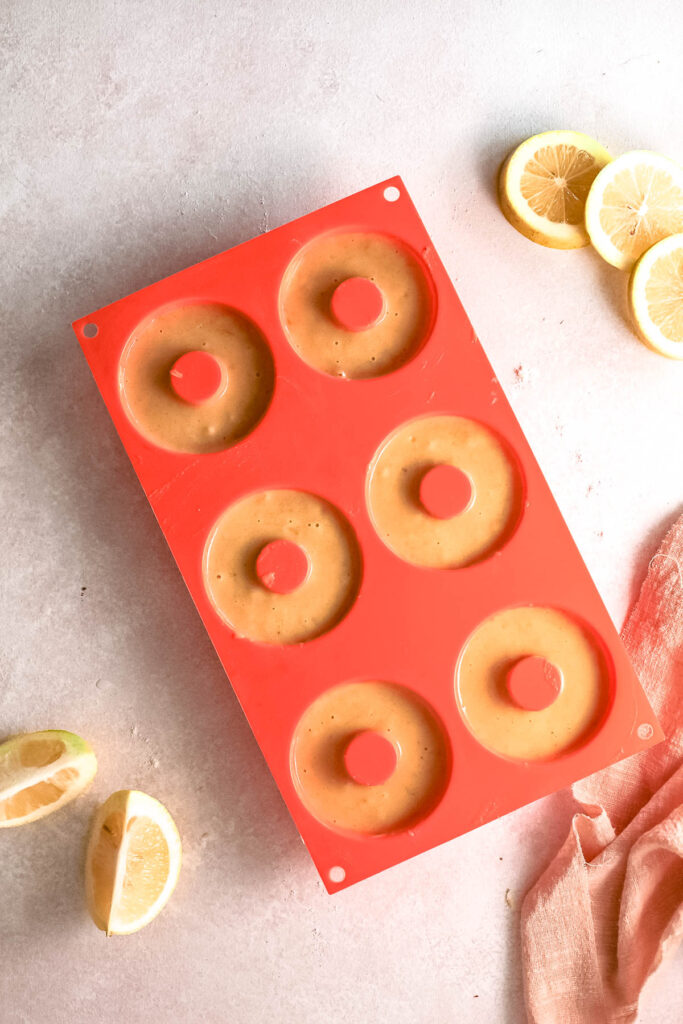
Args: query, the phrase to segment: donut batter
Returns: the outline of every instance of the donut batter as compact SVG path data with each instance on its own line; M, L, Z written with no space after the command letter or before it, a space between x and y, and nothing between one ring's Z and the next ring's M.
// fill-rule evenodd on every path
M280 291L280 316L286 335L299 356L312 367L330 375L348 378L371 378L390 372L409 360L421 346L429 333L433 312L431 288L422 264L401 242L383 235L354 232L325 234L315 239L299 252L286 271ZM376 284L384 297L384 312L376 324L361 331L344 330L334 319L330 306L335 288L346 280L355 277L367 278Z
M522 485L520 472L498 438L482 425L469 419L445 415L416 419L401 426L382 443L369 468L366 489L366 500L374 527L385 544L402 559L417 566L432 568L455 568L465 566L486 557L506 541L516 525L521 512ZM426 471L437 465L453 466L466 474L471 484L472 495L466 507L452 518L442 519L430 515L422 505L419 496L420 483Z
M446 787L450 770L448 745L441 725L422 699L406 687L380 682L356 682L339 685L325 692L309 706L297 724L293 738L290 759L292 776L300 798L312 815L329 827L339 830L378 835L408 827L433 809ZM396 768L387 780L379 785L362 785L352 780L344 765L344 750L354 735L366 730L375 730L391 742L397 754Z
M217 304L191 304L167 310L142 323L127 342L119 367L119 386L123 406L128 416L140 433L159 446L176 451L195 453L216 452L230 447L251 431L262 417L270 401L274 384L274 367L268 346L255 325L236 311ZM194 405L182 400L172 389L170 375L172 367L181 356L194 351L207 352L219 362L224 372L225 384L219 391L200 405Z
M350 526L338 511L326 501L305 492L273 489L250 494L230 506L216 522L206 543L203 562L203 573L206 590L218 614L239 636L268 644L294 644L309 640L329 630L346 614L354 600L359 586L361 559L357 542ZM261 582L256 571L257 557L267 544L280 539L298 545L308 558L308 572L302 583L289 593L274 593Z
M566 614L551 608L523 606L497 612L479 625L463 648L456 671L456 696L465 722L480 743L498 755L519 760L540 760L553 758L581 742L599 722L606 712L610 697L610 677L604 654L589 632ZM562 683L559 695L545 710L527 711L517 706L507 692L506 675L519 659L529 655L541 656L561 671Z

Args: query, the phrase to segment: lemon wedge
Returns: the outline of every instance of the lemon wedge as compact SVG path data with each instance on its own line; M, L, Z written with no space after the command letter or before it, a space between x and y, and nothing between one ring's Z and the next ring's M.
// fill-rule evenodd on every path
M634 266L629 283L629 304L638 335L645 344L656 352L673 359L683 359L683 232L661 240L644 253Z
M589 190L597 174L612 159L608 151L592 138L579 132L560 130L547 132L531 137L519 145L506 159L499 174L498 191L501 209L508 221L527 238L548 247L570 249L587 245L589 240L584 221L584 207Z
M0 828L12 827L38 820L65 805L85 790L95 776L97 769L96 757L89 744L72 732L48 730L15 736L0 745Z
M586 203L585 215L588 234L595 249L607 262L620 269L630 269L638 258L655 243L668 236L683 231L683 168L668 158L646 151L632 151L617 158L599 172L592 185Z
M126 790L113 793L95 814L86 855L86 893L89 910L96 926L108 934L127 934L137 931L153 920L165 906L177 882L181 864L181 843L177 828L168 810L157 800L143 792Z

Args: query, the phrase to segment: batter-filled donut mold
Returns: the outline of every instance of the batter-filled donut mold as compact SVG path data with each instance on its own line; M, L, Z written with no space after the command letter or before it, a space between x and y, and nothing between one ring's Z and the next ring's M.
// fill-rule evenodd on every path
M217 613L237 636L268 644L296 644L312 639L336 625L352 605L360 582L361 560L357 541L349 524L337 509L315 495L287 489L271 489L249 494L229 507L216 522L207 541L203 561L203 576L207 592Z
M612 686L611 671L602 646L592 632L574 618L557 609L533 606L520 606L499 611L480 623L466 642L458 660L456 675L456 696L461 713L468 727L480 743L500 756L523 761L538 761L556 757L584 742L604 717L610 702Z
M284 276L280 292L280 315L285 334L298 355L313 368L335 377L353 379L378 377L395 370L413 357L425 341L431 328L435 306L432 287L426 269L414 253L397 238L360 231L325 234L309 242L293 259Z
M367 835L381 835L405 829L427 815L438 802L446 787L450 768L449 744L443 727L427 703L406 687L384 682L364 681L341 684L321 694L306 710L297 724L291 748L291 769L296 788L309 812L325 825L338 831Z
M226 450L247 435L263 417L272 396L274 381L273 361L267 343L258 328L240 312L214 303L190 303L154 313L134 330L122 354L119 367L120 396L126 414L140 434L161 447L180 452L201 454Z
M210 637L294 820L329 892L335 892L657 743L662 734L616 632L494 373L400 178L392 178L202 262L78 320L73 326L99 388ZM189 708L211 698L212 679L188 677ZM139 577L137 591L162 602L159 586ZM174 602L169 608L169 630L184 630Z
M415 419L397 428L380 446L369 468L366 487L368 509L378 535L392 551L407 562L421 567L447 569L467 566L489 555L503 545L513 531L521 515L523 486L519 468L507 448L491 430L479 423L463 417L442 415Z

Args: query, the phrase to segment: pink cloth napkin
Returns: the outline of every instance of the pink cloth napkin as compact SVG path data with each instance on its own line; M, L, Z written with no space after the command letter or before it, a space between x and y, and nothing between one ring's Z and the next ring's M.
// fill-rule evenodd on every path
M622 631L622 638L667 739L655 747L580 781L572 789L579 807L563 847L525 899L522 908L522 954L526 1003L530 1024L625 1024L636 1019L639 995L647 979L683 938L683 515L670 530L652 561L639 597Z

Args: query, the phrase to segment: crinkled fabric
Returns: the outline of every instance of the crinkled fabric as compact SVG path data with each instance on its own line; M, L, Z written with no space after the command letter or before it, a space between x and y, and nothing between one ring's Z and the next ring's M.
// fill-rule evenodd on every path
M621 636L666 737L664 742L576 783L572 791L580 809L574 816L567 839L552 863L527 895L522 906L522 956L526 1005L530 1024L623 1024L636 1020L640 993L645 983L666 956L671 954L683 937L683 519L681 515L652 559L642 589Z

